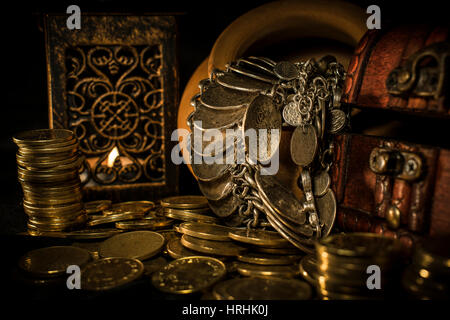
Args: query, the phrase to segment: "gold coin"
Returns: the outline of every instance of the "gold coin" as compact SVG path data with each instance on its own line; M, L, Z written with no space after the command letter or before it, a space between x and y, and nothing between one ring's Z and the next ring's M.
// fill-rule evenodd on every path
M252 229L236 229L229 232L229 237L234 240L244 243L253 245L271 247L271 248L278 247L283 247L290 246L290 243L285 239L280 236L278 232L262 230Z
M57 146L45 147L38 147L40 148L34 147L30 148L26 147L20 147L17 153L25 157L28 155L49 156L51 156L54 154L58 156L63 154L66 153L72 154L78 151L78 146L79 148L78 142L75 141L74 143L67 145L63 145L56 147Z
M189 196L179 196L169 197L161 200L161 206L170 208L179 209L186 209L203 208L208 207L208 203L205 197L203 196L187 195Z
M299 266L301 276L312 285L316 285L318 276L317 261L317 260L315 256L316 255L310 254L301 259Z
M237 260L243 262L254 264L263 265L289 265L298 262L302 257L298 255L279 255L259 253L248 252L250 253L245 253L237 256Z
M282 255L295 255L302 254L302 251L293 246L284 248L274 248L268 247L254 246L252 249L253 251L258 252L271 254Z
M144 266L140 260L128 258L119 258L106 258L97 260L90 263L82 270L81 277L81 287L83 290L96 291L102 291L122 286L138 279L144 273Z
M85 201L84 206L87 214L89 214L101 212L110 208L111 208L111 201L109 200L97 200L93 201L86 202Z
M210 215L194 213L190 211L184 210L180 210L169 209L165 210L165 216L173 219L180 220L188 222L195 222L216 223L220 221L217 218Z
M31 130L19 133L14 136L13 140L17 145L22 146L41 146L50 145L54 143L62 143L73 140L75 136L73 132L69 130L63 129L41 129L37 130Z
M311 286L305 282L293 279L269 278L252 277L248 278L235 278L216 284L213 289L213 293L216 299L223 300L306 300L311 298L312 294Z
M81 240L96 239L105 239L122 232L121 230L118 230L110 228L103 228L99 229L93 229L77 230L66 232L60 232L59 234L65 238Z
M173 239L167 242L167 253L174 259L178 259L191 256L202 256L202 254L195 251L192 251L182 245L179 238L175 239Z
M95 226L103 224L107 224L109 223L123 221L137 219L142 218L143 213L119 213L121 214L116 214L105 216L97 215L99 216L93 215L90 216L90 220L87 222L87 226Z
M181 244L189 249L207 254L211 254L219 256L236 256L243 252L244 252L248 249L232 242L208 240L200 239L193 237L184 234L181 238Z
M90 255L88 251L84 249L68 246L54 246L34 250L27 253L19 259L19 267L26 272L39 277L49 277L58 276L66 273L67 267L71 265L76 265L81 266L87 263L90 259Z
M316 248L320 258L322 252L339 256L357 257L372 256L382 256L391 255L398 252L400 249L400 242L397 240L373 233L348 233L344 234L336 234L325 238L320 241L316 242Z
M116 226L117 229L126 230L152 230L161 229L169 226L173 224L174 221L170 219L164 218L154 218L152 219L145 219L126 221L116 222L115 226Z
M161 251L165 243L165 239L161 234L150 231L133 231L116 235L106 240L100 245L99 251L100 257L118 257L131 258L140 260L144 260L152 257Z
M224 226L204 223L196 222L184 222L178 226L179 232L194 237L207 240L225 241L229 241L231 240L227 234L234 229Z
M188 257L175 260L153 274L152 281L153 285L158 289L165 292L177 294L187 294L203 290L213 285L226 275L226 268L224 263L217 259L209 257L195 256L193 257Z
M237 270L240 274L244 276L257 277L272 277L291 278L297 276L299 273L298 267L291 265L260 265L241 262L237 262L236 265Z
M133 213L135 212L139 212L143 211L145 213L149 211L154 208L155 208L155 203L151 201L147 201L143 200L144 201L132 201L117 203L112 205L112 211L129 212Z

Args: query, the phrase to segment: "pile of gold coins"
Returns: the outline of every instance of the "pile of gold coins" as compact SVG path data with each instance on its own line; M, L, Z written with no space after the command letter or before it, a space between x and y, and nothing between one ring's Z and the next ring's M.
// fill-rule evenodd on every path
M328 300L384 299L388 297L398 277L397 270L401 249L399 241L379 235L368 233L353 233L349 234L338 234L330 236L316 243L317 255L317 291L322 298Z
M212 215L207 201L205 197L201 196L177 196L173 197L169 197L161 200L161 206L163 209L163 213L166 217L178 220L185 221L199 221L209 223L215 223L219 221L214 215Z
M449 238L447 238L432 240L429 239L419 244L415 249L413 256L412 264L406 270L403 275L402 283L404 288L412 297L425 300L436 299L450 299L450 253L448 249Z
M83 162L83 158L78 151L78 142L72 131L61 129L45 129L22 132L16 135L13 140L19 147L17 154L18 179L22 186L24 196L23 203L23 208L28 217L28 229L30 233L34 233L72 229L77 227L85 222L87 218L83 208L79 171Z

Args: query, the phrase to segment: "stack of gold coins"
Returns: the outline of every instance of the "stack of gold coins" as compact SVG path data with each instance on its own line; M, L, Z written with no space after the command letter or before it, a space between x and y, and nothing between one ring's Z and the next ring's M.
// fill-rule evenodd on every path
M24 194L23 204L24 210L28 217L28 230L30 234L37 235L42 232L60 231L75 228L86 221L86 216L82 200L79 172L83 159L78 150L78 142L72 131L61 129L43 129L19 133L13 139L19 148L17 153L18 175Z
M165 216L172 219L190 222L192 221L197 222L216 223L220 220L212 214L208 204L207 200L204 196L188 195L186 196L178 196L168 197L161 200L161 206L163 210Z
M322 298L327 300L334 299L340 300L347 299L381 299L392 294L396 283L401 248L399 241L379 235L368 233L349 233L347 234L338 234L327 237L316 243L318 276L317 277L317 291Z
M450 237L439 239L428 239L417 245L414 251L412 264L406 270L403 275L402 283L404 288L412 297L426 300L433 299L450 299L450 253L448 249L448 245Z

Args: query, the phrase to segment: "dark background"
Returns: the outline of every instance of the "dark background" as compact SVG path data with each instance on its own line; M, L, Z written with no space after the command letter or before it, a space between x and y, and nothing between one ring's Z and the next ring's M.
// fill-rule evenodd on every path
M177 13L179 35L178 36L180 96L191 74L209 53L217 37L235 19L251 9L270 1L188 1L178 2L170 0L155 1L115 0L98 0L94 1L68 1L29 3L21 1L13 1L2 7L1 22L1 36L2 49L1 68L2 80L1 93L0 160L0 234L12 234L25 229L25 215L21 208L21 199L22 195L20 185L17 181L15 157L16 147L11 138L16 133L20 131L48 127L47 112L47 87L44 37L40 29L40 18L42 13L49 12L65 13L67 6L71 4L78 4L83 12L150 12ZM448 21L448 13L445 7L445 2L431 1L422 1L415 3L408 1L351 1L366 9L368 5L377 4L381 9L382 28L390 24L405 21L411 23L419 23L439 20ZM185 194L199 193L196 183L185 166L181 166L180 175L180 192Z

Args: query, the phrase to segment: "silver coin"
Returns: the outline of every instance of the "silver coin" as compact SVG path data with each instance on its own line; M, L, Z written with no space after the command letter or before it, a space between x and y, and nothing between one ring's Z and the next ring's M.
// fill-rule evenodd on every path
M313 178L313 194L316 196L320 197L324 195L327 191L330 185L331 181L329 174L325 171L323 170L316 174Z
M231 167L231 165L229 164L219 164L215 163L209 164L204 163L196 164L196 163L192 161L191 163L191 167L193 171L193 172L198 179L202 181L212 181L218 179L224 175Z
M303 126L305 127L300 126L295 129L292 135L290 145L291 157L294 163L300 166L307 166L312 163L317 152L318 146L318 141L316 132L314 127L310 125Z
M298 69L296 65L294 63L287 61L282 61L277 63L274 67L274 72L280 79L289 81L298 78L300 74Z
M246 149L248 153L250 160L257 160L263 162L270 160L273 155L277 152L280 143L282 119L280 114L275 107L271 98L263 95L260 95L254 99L246 111L243 121L243 135L253 132L256 136L256 142L246 138L244 141ZM266 141L260 137L261 132L265 132L267 137ZM278 137L272 136L271 131L274 130L278 130ZM260 144L260 139L266 143Z
M331 189L328 189L324 196L316 198L316 206L321 224L323 224L322 231L322 237L326 237L330 232L334 224L336 216L336 206L337 208L336 199L334 193Z
M272 84L276 84L277 80L275 77L267 75L254 71L250 70L249 68L245 68L245 66L230 64L231 65L227 65L227 68L233 72L248 77L266 82Z
M208 203L211 209L214 213L216 215L223 218L228 217L234 213L238 208L240 204L240 200L231 193L226 197L222 199L217 201L211 200L208 199Z
M265 62L263 61L248 59L242 58L237 61L238 66L239 65L244 65L251 69L259 70L261 72L266 73L272 76L274 76L273 67Z
M205 181L197 180L199 188L202 193L207 199L217 201L222 199L229 195L232 191L233 184L231 174L227 173L218 179L211 181Z
M231 110L223 111L212 109L207 107L202 104L198 104L196 109L193 114L190 120L193 125L197 128L201 130L216 129L220 130L230 128L236 125L241 121L245 114L247 107Z
M302 118L298 104L293 101L291 101L284 107L283 112L283 117L286 122L292 126L297 126L301 125L302 121Z
M296 198L292 191L288 189L276 180L275 176L267 175L261 175L258 170L255 175L255 180L259 190L263 196L267 199L272 208L282 217L296 224L301 225L306 222L306 215L304 211L303 206Z
M273 85L269 83L255 79L253 79L229 72L217 75L216 82L228 88L245 91L252 92L270 92Z
M330 113L330 124L328 129L328 133L335 134L339 132L345 127L347 119L345 112L340 109L332 109Z
M209 108L216 109L221 111L239 109L247 105L256 97L257 93L239 90L235 90L228 88L216 83L209 85L203 92L200 97L200 100L203 105Z

